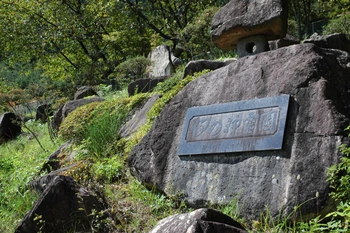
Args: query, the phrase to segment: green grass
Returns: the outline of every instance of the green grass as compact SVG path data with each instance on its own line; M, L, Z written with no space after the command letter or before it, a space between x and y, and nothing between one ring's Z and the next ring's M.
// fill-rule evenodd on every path
M48 152L44 152L33 136L27 131L23 129L24 132L15 140L0 145L0 232L13 232L16 227L33 204L38 198L39 195L29 190L27 186L28 182L38 176L38 172L51 151L52 152L57 149L58 144L54 144L49 137L46 125L42 125L35 123L27 123L27 125L32 131L36 132L38 137L43 146Z
M127 171L125 178L122 182L116 182L105 187L107 199L113 211L115 218L119 223L116 226L117 232L147 232L152 229L157 222L162 219L171 215L192 211L192 209L186 206L183 201L176 197L172 198L169 198L153 189L154 190L149 190L138 181Z

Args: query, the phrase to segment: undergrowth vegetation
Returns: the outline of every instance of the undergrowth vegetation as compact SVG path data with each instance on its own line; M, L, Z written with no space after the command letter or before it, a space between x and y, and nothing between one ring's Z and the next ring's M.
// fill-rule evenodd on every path
M65 175L71 176L79 183L88 187L92 185L102 187L111 207L111 211L114 218L115 227L118 231L127 232L144 232L151 229L157 221L171 214L179 213L190 210L179 197L169 198L155 190L148 190L130 174L126 164L126 159L132 147L137 144L149 130L162 109L186 84L207 72L207 70L200 73L182 79L183 72L179 72L164 82L159 84L152 93L139 93L132 97L116 98L107 101L85 105L80 107L66 117L60 127L59 136L65 140L74 140L76 154L74 168L64 172ZM123 138L118 134L122 124L133 116L135 109L139 109L154 93L160 96L147 115L146 123L128 138Z
M36 135L47 152L43 150L29 132L25 132L16 140L3 144L0 149L0 232L12 232L39 196L31 191L27 186L31 180L39 176L39 172L50 152L54 151L64 141L73 140L74 160L67 163L75 164L72 168L62 173L73 177L77 183L94 190L98 189L108 202L112 218L108 220L108 226L117 232L148 232L161 219L173 214L189 212L193 210L186 205L180 196L168 197L154 189L149 190L130 174L127 164L127 157L133 146L137 144L150 129L154 121L168 102L190 82L208 71L204 72L182 79L182 73L178 72L172 77L157 86L152 93L139 93L132 97L127 97L119 95L105 87L106 101L82 106L70 114L61 125L59 133L60 137L56 142L51 141L46 125L31 122L28 126ZM251 232L348 232L350 216L349 194L350 186L349 178L350 174L350 148L344 144L341 148L343 155L339 164L329 169L329 181L333 190L332 197L339 202L337 210L325 216L319 216L307 222L299 222L293 221L294 212L286 217L272 217L267 207L259 220L251 220L242 218L239 211L238 198L225 205L212 205L208 203L209 207L217 209L242 223ZM122 138L119 133L121 127L153 94L159 94L159 98L147 115L146 123L128 138ZM295 207L296 213L299 207Z
M45 125L34 123L27 123L27 127L36 133L46 151L44 151L34 138L32 134L25 129L23 131L17 140L10 141L0 146L0 232L13 232L15 227L31 207L38 197L38 195L28 189L28 183L39 175L40 169L47 157L49 152L56 150L59 142L52 142L47 131L47 126Z

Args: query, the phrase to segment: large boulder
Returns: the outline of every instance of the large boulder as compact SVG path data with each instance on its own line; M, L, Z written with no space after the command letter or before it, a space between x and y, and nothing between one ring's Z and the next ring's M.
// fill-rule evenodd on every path
M97 195L76 184L73 178L64 176L57 176L46 188L40 196L39 200L35 203L33 207L26 215L15 231L17 233L48 232L56 233L65 232L109 232L107 227L101 226L100 228L96 228L92 223L95 217L100 218L102 224L105 216L96 216L92 213L98 213L106 209L106 204L102 202Z
M146 102L141 109L137 110L130 120L123 125L119 131L120 135L123 137L127 137L136 132L140 127L146 123L147 115L147 114L158 99L159 99L160 95L156 94L149 98Z
M78 165L75 163L68 166L55 170L54 170L49 173L39 177L33 180L28 183L29 187L37 193L41 194L42 193L46 190L55 179L57 177L64 174L67 170L68 171L73 169Z
M291 45L300 44L300 41L292 36L287 34L286 37L277 40L269 41L269 46L270 50L275 50L280 48L289 46Z
M234 59L229 59L224 61L208 60L202 60L190 61L185 67L183 78L187 77L189 75L193 75L197 72L200 72L207 69L208 70L215 70L227 65L236 60L236 59L232 58Z
M91 87L89 86L82 86L78 88L74 96L74 100L81 99L86 98L84 97L94 96L98 96L97 92Z
M232 0L220 9L214 16L212 21L211 30L212 41L218 48L231 50L236 48L239 40L250 36L263 35L268 40L274 40L282 38L285 36L287 27L287 0Z
M234 233L247 233L243 226L228 216L216 210L204 208L198 209L190 213L182 214L177 214L166 218L158 222L157 225L148 233L213 233L221 232Z
M36 110L36 115L35 119L36 121L40 120L41 123L46 123L49 117L53 115L53 111L50 105L48 104L42 104L38 106Z
M40 173L44 172L48 173L52 171L60 169L62 164L67 157L72 153L69 149L73 144L73 140L70 140L60 146L57 150L50 154L43 165L40 171ZM68 151L69 153L69 154L67 153Z
M11 112L7 112L0 115L0 144L6 141L14 139L21 131L21 121L19 117L15 114Z
M328 168L339 161L338 146L345 140L344 128L350 124L350 81L349 54L339 50L321 48L311 44L301 44L282 48L272 51L242 58L222 68L207 74L191 82L166 105L148 133L133 149L129 156L128 161L132 174L149 187L155 187L168 195L183 195L186 202L192 206L201 207L209 203L228 203L238 197L241 214L249 218L259 218L260 213L268 208L272 216L287 215L293 211L294 207L304 203L300 208L305 218L310 217L317 209L321 212L331 206L328 195L331 190L326 180ZM289 105L282 149L274 149L262 151L230 152L179 156L178 151L184 127L187 108L279 96L290 95Z
M130 83L128 86L128 92L129 96L131 96L138 93L145 93L150 92L156 87L158 83L165 81L169 76L162 76L164 77L151 78L147 78L135 80L135 81Z
M53 129L57 131L59 130L59 126L68 115L70 113L76 109L77 108L84 105L95 102L100 102L104 101L104 99L100 97L92 97L90 98L79 99L75 100L69 101L59 108L55 113L51 124Z
M305 40L304 43L312 43L320 47L326 48L330 48L342 50L347 52L350 53L350 42L347 38L345 34L342 34L338 33L322 36L321 36L316 33L314 33L310 38Z
M174 72L177 65L181 64L181 60L180 59L175 57L171 52L169 47L165 45L161 45L157 47L152 51L151 51L148 57L152 62L152 66L150 68L150 72L148 73L148 77L151 78L166 76L171 76Z

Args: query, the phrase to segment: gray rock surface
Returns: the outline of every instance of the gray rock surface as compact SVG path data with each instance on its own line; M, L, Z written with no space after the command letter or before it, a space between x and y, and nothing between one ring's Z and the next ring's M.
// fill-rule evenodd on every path
M152 78L164 76L171 76L174 72L176 66L182 63L181 62L178 58L177 58L172 55L168 46L164 45L161 45L157 47L148 55L148 57L152 62L152 66L149 68L151 69L148 75L149 78Z
M212 40L217 47L221 49L235 49L240 38L256 35L262 35L266 36L267 40L273 40L282 38L285 36L287 28L287 0L232 0L220 9L213 17L211 28L211 32Z
M280 48L289 46L291 45L300 44L300 41L292 36L287 34L284 38L272 41L269 41L269 46L270 50L275 50Z
M127 137L129 136L138 130L138 128L145 124L146 123L147 115L147 114L150 110L154 104L159 98L161 96L157 95L153 95L144 105L140 110L136 111L136 112L132 118L126 123L122 126L119 132L122 137Z
M168 217L158 222L157 225L148 233L216 233L220 232L225 233L247 233L243 226L228 216L218 211L212 209L202 208L186 214L179 214Z
M149 133L133 149L128 159L132 174L149 187L155 187L169 195L182 194L188 204L197 207L206 206L206 203L227 203L238 197L241 214L249 218L259 218L260 212L265 211L267 205L272 216L291 214L294 207L304 202L301 210L305 219L317 210L325 210L329 205L328 199L329 189L326 172L330 166L337 163L339 158L338 146L344 141L344 128L350 124L350 58L348 53L338 50L321 48L311 44L302 44L282 48L272 51L242 58L227 66L207 74L191 82L165 106ZM201 106L282 95L288 93L291 97L284 139L283 149L274 151L245 152L178 157L177 152L184 125L184 121L187 109L196 106ZM319 196L316 201L315 196L318 191Z
M234 59L229 59L224 61L208 60L200 60L190 61L185 67L183 78L187 77L189 75L194 75L194 73L199 72L200 72L206 69L211 70L215 70L225 66L236 60L236 59L232 58Z
M53 170L53 171L40 177L33 180L29 182L29 187L30 185L31 189L40 194L46 190L55 179L57 177L63 174L64 172L73 168L76 166L76 163L70 165L57 170Z
M312 43L320 47L326 48L330 48L342 50L347 52L350 53L350 41L346 38L345 34L336 33L334 34L329 35L321 36L316 33L314 33L310 38L305 40L304 43Z
M239 57L242 57L251 55L255 55L259 53L264 52L269 50L269 44L265 36L263 35L257 34L259 35L255 35L246 37L239 39L237 46L237 53Z
M89 86L82 86L78 88L74 96L74 100L81 99L86 98L84 97L94 96L98 96L97 92L91 87Z

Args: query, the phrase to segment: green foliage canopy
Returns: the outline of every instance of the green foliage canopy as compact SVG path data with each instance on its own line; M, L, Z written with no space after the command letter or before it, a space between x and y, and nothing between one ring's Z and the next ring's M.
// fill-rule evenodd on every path
M31 1L25 0L2 0L0 4L0 19L5 26L0 28L0 47L1 59L7 59L13 63L22 62L33 62L44 71L43 76L72 83L82 85L99 83L107 78L121 62L131 58L148 54L151 48L150 44L157 35L162 39L157 41L163 44L170 41L175 52L180 40L183 42L184 37L181 38L181 31L186 28L189 23L193 23L194 18L206 8L214 6L223 6L229 0L209 0L191 1L183 0L159 1L121 0L117 1L99 0L35 0Z
M331 18L337 15L342 14L346 14L350 9L350 1L346 0L292 0L288 1L289 13L289 19L296 22L298 29L297 35L299 38L301 40L313 33L312 32L311 27L311 23L318 20Z
M0 28L0 35L3 39L0 43L0 49L4 58L10 59L14 62L28 62L34 59L38 61L38 65L43 67L46 76L81 84L98 82L108 76L121 61L130 56L147 52L148 40L143 38L147 36L145 31L140 30L129 11L125 10L124 5L118 1L96 0L83 1L69 0L38 0L34 1L20 0L0 1L0 16L4 26Z
M15 0L1 0L0 5L0 19L3 25L0 29L0 60L9 59L13 64L20 62L24 63L33 62L43 70L43 76L54 79L81 85L100 83L108 78L118 65L128 59L148 54L152 46L170 43L175 56L179 56L185 49L187 58L191 59L203 51L199 45L202 44L207 51L211 49L208 25L210 24L213 13L211 9L218 9L230 0L201 0L197 1L179 0L119 0L115 1L101 0ZM310 34L310 22L319 19L345 12L350 10L350 3L346 0L331 1L321 0L290 0L289 5L289 11L290 19L295 21L298 26L298 33L300 37Z
M138 0L119 0L122 2L136 15L139 22L143 27L147 28L160 36L165 40L171 41L174 52L175 51L180 40L179 33L201 12L208 8L217 6L222 6L230 0L200 0L196 1L180 0L167 0L163 1L155 0L146 0L142 1ZM178 57L178 54L174 55Z

